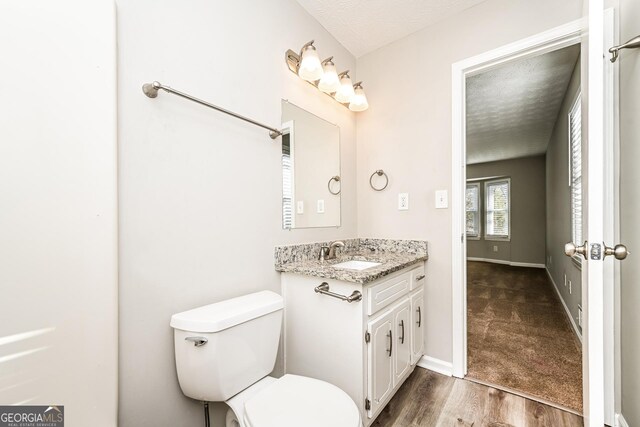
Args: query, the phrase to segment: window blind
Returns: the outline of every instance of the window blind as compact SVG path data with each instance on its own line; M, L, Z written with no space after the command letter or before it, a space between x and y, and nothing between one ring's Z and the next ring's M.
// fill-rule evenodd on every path
M510 238L510 180L497 180L485 183L486 205L486 237Z
M582 162L581 139L581 99L579 95L569 114L569 147L570 151L569 155L571 212L572 241L578 244L582 244L583 240L582 227L583 210L582 209Z
M480 235L479 204L479 184L468 184L466 188L466 194L465 198L466 208L466 235L472 237L477 237Z
M285 134L282 138L282 161L283 183L283 228L288 229L293 228L293 172L290 148L290 134Z

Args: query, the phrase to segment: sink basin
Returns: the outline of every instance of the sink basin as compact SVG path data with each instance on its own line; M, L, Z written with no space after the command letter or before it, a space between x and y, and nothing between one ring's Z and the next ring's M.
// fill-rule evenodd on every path
M353 260L348 261L344 262L331 266L334 268L343 269L357 270L359 271L381 265L381 263L377 262L365 261Z

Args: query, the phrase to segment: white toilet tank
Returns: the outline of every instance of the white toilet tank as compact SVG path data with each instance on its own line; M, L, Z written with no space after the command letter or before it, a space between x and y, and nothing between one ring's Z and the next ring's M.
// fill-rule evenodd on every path
M174 342L177 374L182 391L187 396L201 401L218 402L225 401L236 394L268 375L274 368L280 336L282 318L283 300L281 296L271 291L262 291L172 315L170 324L174 329Z

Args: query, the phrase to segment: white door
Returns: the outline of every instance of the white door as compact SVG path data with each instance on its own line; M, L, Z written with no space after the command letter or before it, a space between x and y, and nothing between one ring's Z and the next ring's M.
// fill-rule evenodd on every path
M394 386L398 384L403 377L407 374L411 365L411 306L410 301L408 298L394 309L394 314L395 337L393 360L394 358Z
M0 405L65 405L68 426L111 427L117 425L118 356L118 255L116 10L113 0L80 1L21 0L0 2L0 143Z
M368 348L368 397L371 403L368 415L370 417L376 412L384 401L389 395L393 388L393 367L392 358L394 350L393 315L393 311L389 310L368 323L368 330L370 334L370 342Z
M411 344L412 346L412 352L411 363L415 364L419 361L423 354L424 340L423 308L424 304L424 290L420 290L411 296L411 312L412 318L411 322L412 340Z
M615 314L614 305L615 271L613 257L606 257L616 238L617 212L616 182L617 178L615 137L617 127L615 81L615 69L609 60L610 54L606 51L614 42L614 12L611 8L605 12L603 0L584 0L585 27L582 40L582 130L584 222L582 227L586 242L575 242L566 251L570 256L575 247L585 260L582 265L583 307L585 308L583 326L583 353L584 426L600 427L604 424L614 425L614 392L615 364L613 355Z
M628 258L621 262L607 260L619 268L618 296L617 339L616 345L618 361L615 410L619 415L619 426L640 426L640 407L638 395L640 388L640 314L638 307L640 303L640 228L637 224L640 217L640 169L638 165L640 154L640 49L620 51L619 58L612 66L619 67L620 103L619 115L620 123L620 144L619 148L620 168L619 203L619 235L615 243L624 243L631 253ZM620 0L619 5L620 38L617 42L624 43L640 35L640 2L636 0Z

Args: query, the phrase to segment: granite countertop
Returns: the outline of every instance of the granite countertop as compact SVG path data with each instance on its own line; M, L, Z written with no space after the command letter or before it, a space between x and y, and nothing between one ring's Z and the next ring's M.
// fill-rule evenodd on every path
M339 280L363 284L367 284L418 262L428 260L427 252L420 253L373 251L369 249L354 251L348 251L338 255L336 259L321 261L312 259L276 264L276 271L294 273L322 278ZM362 270L334 268L333 265L350 260L372 261L381 263L381 265Z

